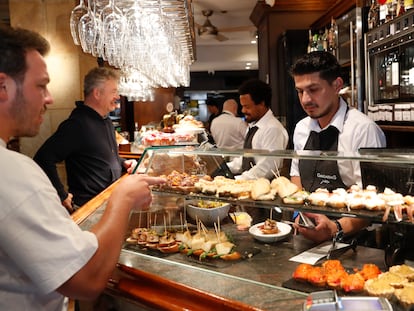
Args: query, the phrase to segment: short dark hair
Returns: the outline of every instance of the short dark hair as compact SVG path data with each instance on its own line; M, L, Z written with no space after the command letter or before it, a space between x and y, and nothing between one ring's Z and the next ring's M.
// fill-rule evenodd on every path
M33 31L20 28L14 28L3 25L0 28L0 71L6 74L17 82L22 82L27 69L26 58L26 53L31 50L37 50L43 57L49 52L50 48L49 42L41 35Z
M253 78L255 79L250 79L242 83L238 91L240 95L244 95L249 94L251 98L256 105L260 104L263 101L266 107L271 107L272 90L270 86L266 83L259 79Z
M297 76L319 72L320 78L329 82L332 83L336 78L341 77L341 67L336 57L332 54L328 52L324 51L315 51L304 55L296 61L294 65L291 67L290 72L291 76Z
M118 81L119 79L119 75L117 71L111 68L105 67L96 67L92 69L91 69L86 75L84 79L84 95L85 97L91 93L93 89L97 87L101 84L108 80L113 80Z

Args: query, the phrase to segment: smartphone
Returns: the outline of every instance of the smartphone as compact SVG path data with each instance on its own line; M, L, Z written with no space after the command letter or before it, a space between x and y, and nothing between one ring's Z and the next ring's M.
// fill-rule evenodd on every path
M315 228L316 226L315 222L310 218L305 215L301 212L299 212L299 226L300 226L311 229Z

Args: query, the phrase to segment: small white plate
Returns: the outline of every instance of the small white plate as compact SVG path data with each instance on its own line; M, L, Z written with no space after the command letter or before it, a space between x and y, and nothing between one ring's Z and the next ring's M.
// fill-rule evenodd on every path
M289 225L281 222L277 222L277 226L279 230L279 232L275 234L263 234L260 228L258 228L264 224L264 222L261 222L250 227L249 232L254 238L260 241L270 243L278 241L283 239L289 235L292 229L293 228Z
M174 129L177 134L199 134L204 132L205 130L204 128L192 127L177 127Z

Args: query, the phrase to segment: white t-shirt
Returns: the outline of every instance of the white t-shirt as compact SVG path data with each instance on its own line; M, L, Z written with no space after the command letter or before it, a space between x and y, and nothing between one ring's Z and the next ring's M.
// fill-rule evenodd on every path
M361 148L377 148L386 146L386 139L384 134L378 125L361 112L353 108L349 108L347 113L347 103L341 98L340 107L328 126L333 125L339 130L338 143L338 152L344 152L357 151ZM295 150L303 150L311 131L319 132L322 130L316 120L309 117L306 117L298 122L295 128L293 140ZM361 173L360 166L358 161L348 161L342 160L337 162L342 181L348 186L355 184L362 186ZM292 163L290 173L291 176L299 176L298 159L292 159Z
M39 166L30 158L22 154L6 149L6 143L0 139L0 170L1 174L0 187L0 310L42 310L59 311L67 309L66 305L67 299L54 290L59 287L85 265L97 250L98 244L96 236L92 232L83 231L75 224L66 210L62 205L54 187Z
M247 123L240 118L236 117L231 112L223 111L220 115L214 118L210 126L210 131L218 148L239 149L243 149L244 140L245 134L246 136Z
M269 151L276 150L285 150L288 142L288 134L285 128L273 114L273 112L269 109L263 117L256 122L252 122L249 127L257 125L258 129L253 137L252 144L252 149L257 150L265 150ZM265 156L255 157L255 165L249 170L241 173L236 179L253 180L262 177L272 179L274 176L273 172L276 172L281 167L283 160ZM240 172L242 164L242 157L235 159L231 162L228 165L232 172L235 173Z

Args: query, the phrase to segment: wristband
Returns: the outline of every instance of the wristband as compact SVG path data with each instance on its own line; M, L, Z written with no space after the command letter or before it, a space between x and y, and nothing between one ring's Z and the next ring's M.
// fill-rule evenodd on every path
M332 221L335 223L335 224L337 228L337 231L334 236L335 236L336 239L339 240L343 237L344 233L342 226L338 220L336 219Z

